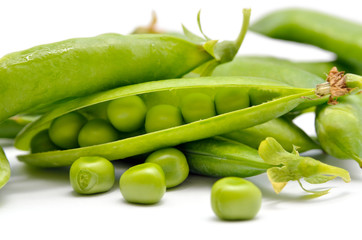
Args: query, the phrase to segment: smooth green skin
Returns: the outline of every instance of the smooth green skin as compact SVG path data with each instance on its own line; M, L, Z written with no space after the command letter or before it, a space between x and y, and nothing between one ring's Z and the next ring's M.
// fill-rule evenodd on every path
M152 153L146 158L145 162L151 163L155 163L160 165L165 175L166 185L167 188L171 188L180 185L187 177L189 173L189 167L185 156L182 152L177 149L173 148L167 148L159 150Z
M10 139L14 139L19 132L29 123L34 120L33 118L29 117L15 117L6 120L0 124L0 139L3 138Z
M362 167L362 108L361 110L362 102L362 94L356 94L358 95L348 96L341 99L337 105L324 105L317 108L315 122L316 132L322 148L330 155L340 159L354 159Z
M183 123L182 116L180 110L176 107L172 105L169 105L163 104L161 105L157 105L153 107L147 112L145 122L145 129L147 133L158 131L182 125Z
M326 50L336 53L340 58L345 60L352 59L362 62L362 42L358 40L362 38L362 33L361 31L362 25L357 23L316 11L304 9L291 8L275 11L263 17L250 26L250 30L267 36L273 38L294 41L314 45Z
M87 38L76 38L54 43L37 46L26 50L9 54L0 59L0 88L3 92L0 96L0 123L7 118L26 111L48 106L61 100L89 95L93 93L117 87L155 80L175 78L180 77L202 64L214 58L206 52L201 45L174 36L161 34L129 35L125 36L113 33Z
M80 194L92 194L104 192L109 191L113 187L115 180L115 172L113 164L111 162L104 158L96 156L90 156L88 157L82 157L78 159L71 165L70 172L70 182L74 190L75 191Z
M125 171L121 176L119 183L120 190L125 200L131 203L146 204L153 204L157 203L161 200L163 196L166 191L166 184L165 177L164 173L162 169L158 164L154 163L144 163L132 167Z
M9 179L11 174L10 165L8 159L7 159L5 154L2 148L0 146L0 189L7 183Z
M144 83L120 88L66 102L29 125L17 137L15 144L17 148L25 150L29 148L30 139L39 131L47 128L52 120L68 112L99 103L127 96L143 94L150 102L158 102L155 100L162 100L170 102L176 101L187 92L201 89L212 92L222 87L240 87L249 91L267 89L269 94L278 95L279 97L263 104L220 115L207 119L155 132L145 134L105 144L82 148L18 156L19 160L36 166L49 167L65 166L69 165L81 156L102 156L110 160L121 159L154 151L163 148L175 146L187 142L198 140L257 125L285 114L302 104L310 101L314 104L319 104L318 101L311 101L310 98L314 98L314 89L302 89L284 86L277 82L271 80L245 77L204 77L202 78L166 80ZM163 94L169 97L161 97Z
M115 128L122 132L133 132L143 127L147 110L146 106L142 99L138 96L128 96L130 97L121 98L110 102L107 108L107 113L109 120Z
M66 114L57 118L53 120L49 128L49 134L50 138L54 144L61 148L66 149L76 148L79 147L78 140L78 136L80 131L87 121L85 117L79 113L75 112L70 113Z
M272 137L278 141L283 147L285 149L290 152L293 150L293 145L298 147L298 152L304 152L313 149L320 149L320 146L313 140L301 129L292 122L292 121L281 118L277 118L262 124L254 126L250 128L240 130L228 133L223 135L223 137L231 139L240 142L249 146L257 150L262 141L267 137Z
M262 201L262 194L259 188L251 182L241 178L235 177L226 177L215 182L211 190L211 205L214 212L220 219L225 220L248 220L254 218L260 210Z
M117 131L110 123L105 120L101 119L94 119L89 121L83 126L79 132L78 138L78 142L80 147L84 147L101 144L110 142L115 141L118 139L119 135Z
M221 137L216 137L207 139L181 144L180 149L186 156L191 172L207 176L216 177L226 177L230 176L247 177L258 175L265 172L269 168L273 166L264 162L260 157L257 150L239 142L234 141Z
M215 76L246 76L264 78L268 78L276 80L287 85L296 87L305 88L314 88L316 85L325 82L324 78L322 78L314 74L304 70L297 66L295 66L288 61L283 59L279 59L270 57L242 56L238 56L231 62L227 63L217 66L212 75Z
M248 93L239 89L235 89L227 88L218 92L215 96L215 106L217 114L221 114L241 109L246 108L250 106L250 102Z
M45 130L41 131L33 137L31 141L30 146L31 153L35 153L51 151L57 150L59 149L50 139L48 130Z
M203 93L192 93L183 97L181 105L181 110L183 118L184 119L186 123L188 123L208 118L212 117L216 115L214 103L210 96L207 95Z

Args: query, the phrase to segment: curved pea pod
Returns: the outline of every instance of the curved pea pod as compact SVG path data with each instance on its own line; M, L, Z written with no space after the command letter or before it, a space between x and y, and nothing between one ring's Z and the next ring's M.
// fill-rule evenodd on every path
M330 106L328 105L322 105L317 108L315 123L316 130L319 141L322 147L328 154L340 159L354 159L362 168L362 94L358 94L351 96L346 96L340 100L339 104Z
M285 9L273 12L263 17L250 26L250 30L267 36L273 38L293 41L310 44L335 53L343 60L353 59L362 62L362 42L357 40L362 38L362 34L361 29L362 25L357 23L323 13L311 10L294 8L289 9Z
M223 137L239 142L243 143L255 149L257 149L262 141L267 137L272 137L278 141L287 151L292 151L294 147L292 147L297 145L299 152L304 152L313 149L320 149L320 146L312 139L301 129L297 126L291 121L283 118L277 118L272 120L265 123L248 128L228 133L223 135Z
M210 73L214 67L221 63L232 60L244 39L249 22L250 10L245 9L243 26L238 38L234 41L218 41L199 38L195 41L195 36L176 37L167 34L121 35L113 33L105 34L90 38L77 38L49 44L37 46L26 50L9 54L0 59L0 122L14 115L25 112L35 112L55 103L121 86L156 80L182 77L183 75L200 66L205 66L197 71L202 75Z
M238 56L232 61L216 67L212 75L215 76L250 76L255 77L268 78L276 80L288 85L296 87L307 88L314 88L318 84L323 83L325 80L316 75L302 69L294 65L290 62L286 60L269 57L243 56Z
M2 148L0 146L0 189L7 183L10 177L10 173L11 174L9 162L5 155L5 154Z
M182 97L192 92L203 92L213 96L218 90L228 87L239 88L251 95L263 89L273 97L268 101L257 105L193 122L157 131L139 135L104 144L72 149L23 155L18 157L20 160L36 166L51 167L70 165L76 159L82 156L96 155L105 157L110 160L121 159L153 151L159 149L178 145L182 143L198 140L257 125L283 115L292 110L302 103L309 101L318 102L310 100L315 97L314 89L304 89L282 86L277 82L266 79L239 77L204 77L202 78L163 80L126 86L66 102L27 126L16 138L15 145L18 149L28 150L31 139L38 132L49 127L52 120L69 112L75 111L96 104L123 97L138 95L144 100L148 109L158 104L171 104L179 107Z
M185 153L191 171L198 174L215 177L228 177L232 176L239 177L248 177L258 175L266 172L271 183L276 193L280 193L288 181L298 181L303 190L318 195L326 194L330 190L314 191L304 189L300 182L303 177L305 181L314 184L323 183L340 176L346 182L350 182L349 172L343 169L322 163L320 161L307 157L301 157L294 148L291 154L285 150L274 138L269 137L262 141L258 150L238 142L221 137L216 137L183 144L179 148Z

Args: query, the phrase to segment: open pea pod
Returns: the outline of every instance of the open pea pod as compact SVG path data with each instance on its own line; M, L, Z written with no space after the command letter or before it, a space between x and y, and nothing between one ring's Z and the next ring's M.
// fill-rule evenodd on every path
M193 92L202 92L213 97L220 89L230 88L241 89L247 92L251 98L258 96L263 92L265 102L246 108L222 114L201 120L162 130L139 135L103 144L86 147L31 154L19 156L19 160L37 166L52 167L69 165L78 158L82 156L99 155L111 160L121 159L149 152L166 147L223 134L240 129L250 127L270 120L285 114L305 102L311 101L317 103L319 102L310 100L316 98L314 89L306 89L283 86L278 82L272 80L247 77L204 77L202 78L165 80L131 85L81 98L75 99L65 103L28 125L16 138L15 145L18 149L27 150L29 149L31 139L39 132L49 127L52 120L67 113L100 103L124 97L138 95L144 100L148 109L157 104L167 103L178 107L183 96ZM324 102L328 99L324 98Z

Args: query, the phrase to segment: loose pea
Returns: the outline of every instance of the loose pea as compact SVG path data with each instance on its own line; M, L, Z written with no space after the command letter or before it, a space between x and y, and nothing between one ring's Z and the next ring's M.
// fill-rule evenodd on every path
M81 194L92 194L96 193L105 192L111 189L114 184L115 178L115 172L113 164L105 158L96 156L90 157L82 157L76 160L72 165L70 169L70 182L72 186L75 191Z
M83 147L105 143L114 141L118 139L118 134L117 130L113 128L111 124L106 121L102 119L95 119L88 121L80 131L79 134L78 138L79 146Z
M216 110L218 114L221 114L241 109L246 108L250 106L250 101L247 92L234 88L225 88L217 93L215 96L215 100Z
M44 130L42 131L41 131L32 138L30 145L31 152L34 153L44 152L51 151L59 149L58 148L51 140L49 136L48 130Z
M65 149L75 148L79 146L78 143L78 135L80 130L84 125L87 121L85 117L79 113L75 112L70 113L66 114L53 120L49 129L49 135L51 140L58 146Z
M143 163L130 168L122 174L119 184L120 190L125 200L132 203L149 204L154 204L160 201L164 194L166 190L166 186L165 177L164 173L162 169L158 164L152 163Z
M211 195L211 202L212 208L214 212L220 219L227 220L245 220L254 218L260 209L261 205L262 196L261 192L257 186L250 182L244 179L237 177L226 177L219 180L212 186Z
M203 93L193 93L186 96L182 99L181 109L182 115L186 122L188 123L215 116L215 109L213 101L210 96L207 95Z
M154 152L147 157L146 162L151 162L160 165L164 172L166 181L166 187L169 188L174 187L182 183L187 177L189 173L189 167L185 156L182 152L177 149L173 148L166 148Z
M131 132L135 131L139 129L143 126L147 110L146 106L142 99L138 96L130 96L114 100L109 103L107 110L107 114L110 121L115 128L122 132Z
M157 105L153 107L147 112L145 122L145 128L146 132L152 132L177 126L182 125L182 116L180 110L176 107L172 105L169 105L163 104L161 105Z

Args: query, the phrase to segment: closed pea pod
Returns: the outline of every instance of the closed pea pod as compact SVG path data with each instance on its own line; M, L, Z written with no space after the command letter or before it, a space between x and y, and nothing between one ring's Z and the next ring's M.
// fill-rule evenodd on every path
M8 160L6 157L4 152L2 148L0 146L0 189L7 183L9 179L11 174L9 161Z
M178 37L165 34L157 34L133 35L105 34L90 38L76 38L50 44L42 45L22 51L9 54L0 59L0 88L3 92L0 96L0 122L19 113L34 111L48 106L62 100L83 96L113 88L148 81L180 77L203 64L211 64L204 73L207 74L219 63L232 60L244 39L249 22L250 10L245 9L243 26L238 38L233 42L229 42L228 49L220 49L219 45L223 43L199 38L197 42L184 37ZM138 65L142 63L142 69ZM226 53L228 58L223 57Z

